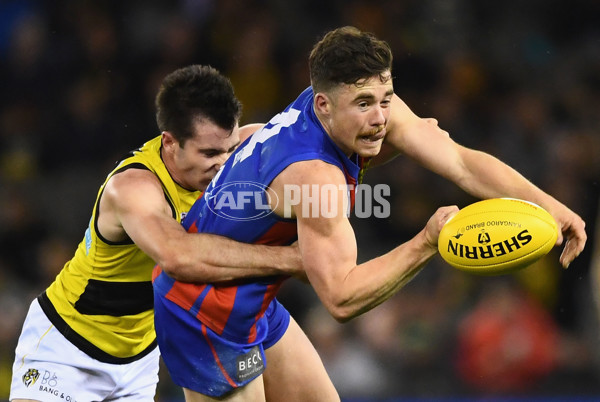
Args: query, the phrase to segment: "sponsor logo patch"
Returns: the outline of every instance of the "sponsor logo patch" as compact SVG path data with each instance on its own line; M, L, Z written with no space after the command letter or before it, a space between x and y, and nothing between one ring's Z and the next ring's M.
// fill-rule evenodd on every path
M263 358L260 351L259 347L255 346L247 353L237 358L237 381L242 382L248 379L253 378L259 375L263 372L265 367Z
M36 387L32 388L42 393L50 395L54 397L56 397L67 402L77 402L75 398L70 395L63 392L59 386L59 379L56 373L45 370L40 370L33 368L29 368L22 378L24 385L29 388L30 387L37 383ZM45 396L43 400L46 400Z

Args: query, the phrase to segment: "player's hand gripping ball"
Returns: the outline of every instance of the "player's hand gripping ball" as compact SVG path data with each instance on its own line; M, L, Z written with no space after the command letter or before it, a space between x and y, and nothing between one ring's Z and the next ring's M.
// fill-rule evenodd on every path
M555 245L558 234L557 224L551 215L541 207L531 202L509 198L499 198L480 201L463 208L445 224L439 235L438 246L441 257L454 268L472 273L486 275L506 274L528 266L548 253Z

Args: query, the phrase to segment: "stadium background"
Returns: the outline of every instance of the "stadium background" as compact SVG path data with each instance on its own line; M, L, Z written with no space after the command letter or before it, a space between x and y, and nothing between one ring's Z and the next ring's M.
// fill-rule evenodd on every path
M83 234L98 187L118 157L158 134L153 117L153 98L162 77L175 68L192 63L212 64L231 78L244 107L243 123L263 122L279 111L308 85L307 54L315 40L328 29L348 24L373 32L390 43L394 51L395 90L420 116L434 116L457 141L500 157L583 216L588 224L589 246L566 272L558 267L558 252L514 276L483 278L454 271L437 257L403 292L366 315L347 324L338 324L323 311L309 287L289 281L280 297L313 340L344 400L470 399L511 396L539 400L600 400L599 315L590 278L600 184L600 3L592 0L479 1L475 0L387 0L373 1L275 0L84 1L2 0L0 4L0 309L0 399L7 398L14 347L29 301L46 287L72 253ZM384 252L416 233L439 205L473 202L460 190L401 158L367 175L366 182L391 184L391 219L355 219L361 261ZM181 401L181 394L163 372L158 401Z

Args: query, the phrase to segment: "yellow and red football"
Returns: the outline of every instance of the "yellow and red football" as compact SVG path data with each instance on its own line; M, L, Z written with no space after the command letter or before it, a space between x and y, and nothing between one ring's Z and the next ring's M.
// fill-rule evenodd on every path
M497 198L476 202L463 208L447 222L441 230L438 242L438 249L441 256L446 262L455 268L472 273L487 275L505 274L528 266L548 253L556 243L558 232L557 225L553 217L541 207L531 202L510 198Z

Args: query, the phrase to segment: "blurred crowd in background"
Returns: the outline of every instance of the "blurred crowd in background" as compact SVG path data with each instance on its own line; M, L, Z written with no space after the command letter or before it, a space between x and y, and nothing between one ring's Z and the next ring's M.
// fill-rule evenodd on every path
M161 79L170 71L189 64L210 64L229 76L244 107L242 124L269 120L309 85L307 59L311 46L325 31L343 25L354 25L387 40L394 50L395 92L420 116L436 118L458 143L493 153L586 219L589 238L587 250L565 271L558 265L559 248L529 268L512 275L483 277L458 272L437 257L396 297L348 324L338 324L324 311L309 286L289 280L279 296L314 343L343 398L480 397L484 395L560 396L600 398L600 325L590 278L600 186L600 2L589 0L478 1L474 0L176 0L85 1L0 0L0 328L0 399L7 399L14 349L29 302L49 284L74 251L85 230L98 187L115 162L128 151L159 134L155 123L153 101ZM365 182L390 184L391 218L354 219L361 261L381 254L416 234L439 205L464 206L474 201L457 188L401 157L365 175ZM158 401L181 401L181 394L162 370Z

